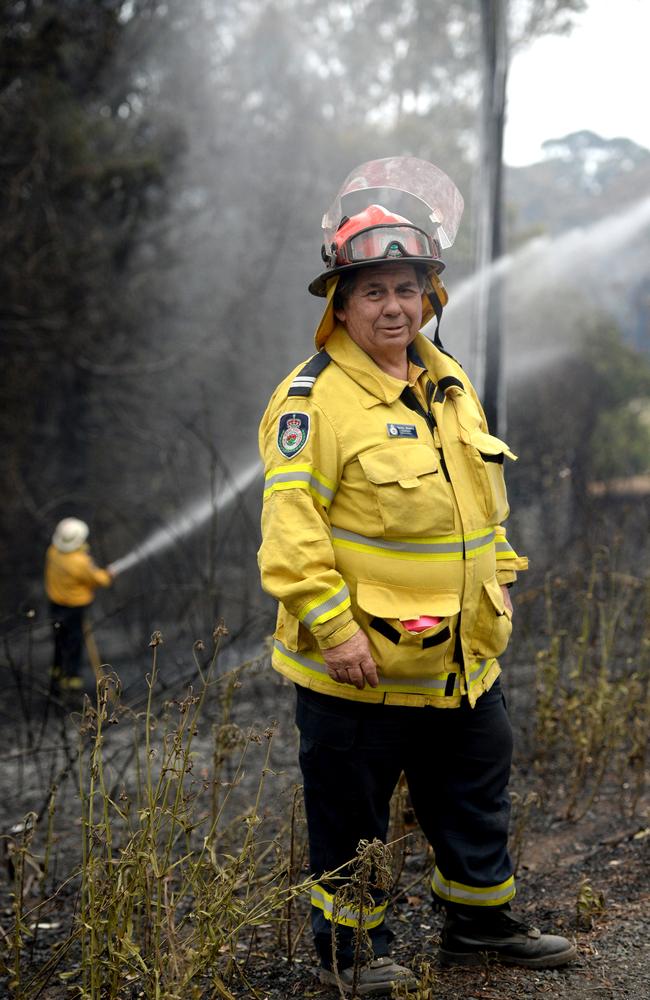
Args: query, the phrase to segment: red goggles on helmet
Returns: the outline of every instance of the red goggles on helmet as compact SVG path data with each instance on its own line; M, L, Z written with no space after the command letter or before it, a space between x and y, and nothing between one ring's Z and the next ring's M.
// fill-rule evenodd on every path
M351 236L336 248L336 265L350 264L374 260L398 259L406 257L438 257L438 249L432 237L422 230L409 224L390 223L366 228Z

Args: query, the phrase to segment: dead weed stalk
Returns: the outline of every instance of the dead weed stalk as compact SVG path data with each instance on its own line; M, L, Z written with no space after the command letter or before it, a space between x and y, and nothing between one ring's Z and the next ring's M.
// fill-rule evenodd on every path
M548 577L545 591L548 643L538 654L535 725L536 766L547 787L550 779L557 798L563 800L564 819L576 821L586 814L608 781L616 778L622 794L621 810L632 818L645 788L648 739L650 735L650 582L615 573L609 563L610 553L602 551L594 555L584 591L578 592L575 581ZM576 625L566 622L567 614Z
M95 705L86 698L78 725L78 796L81 825L81 866L71 879L78 885L77 911L70 934L28 980L22 964L34 921L57 905L57 893L25 912L25 871L35 824L28 821L14 844L15 890L15 927L4 943L12 989L20 1000L36 999L55 975L81 1000L114 1000L137 995L163 1000L190 1000L206 994L232 1000L234 984L247 984L245 968L255 930L261 925L291 926L294 899L311 889L312 879L295 884L302 861L297 830L298 814L294 804L292 855L287 859L276 838L265 833L263 796L270 777L274 725L262 732L240 730L230 719L230 706L241 668L219 677L215 671L221 634L215 629L213 653L206 667L199 662L200 643L194 649L198 681L180 700L168 701L157 714L154 701L162 636L154 632L146 707L139 713L121 704L119 679L108 673L98 680ZM131 782L116 783L111 772L108 732L126 730L132 725L136 764ZM243 777L245 761L253 746L263 752L263 762L251 803L233 817L232 797ZM221 721L212 731L211 768L198 765L197 734L206 699L220 699ZM49 812L47 858L51 852L53 795ZM224 781L226 759L231 779ZM286 947L292 955L290 929Z

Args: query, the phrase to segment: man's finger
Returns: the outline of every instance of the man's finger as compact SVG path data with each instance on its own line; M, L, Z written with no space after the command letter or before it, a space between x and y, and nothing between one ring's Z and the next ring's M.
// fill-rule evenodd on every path
M363 688L365 684L364 673L359 665L355 665L348 668L347 671L349 682L359 689Z
M367 683L373 688L378 686L379 682L377 667L375 663L372 659L366 659L360 664L360 668Z

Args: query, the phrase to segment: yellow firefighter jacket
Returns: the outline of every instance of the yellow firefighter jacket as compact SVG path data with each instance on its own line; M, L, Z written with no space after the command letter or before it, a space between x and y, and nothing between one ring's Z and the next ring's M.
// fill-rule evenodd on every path
M409 349L409 384L387 374L337 325L325 348L331 360L314 381L300 365L283 381L273 395L260 425L260 446L265 466L262 543L258 556L263 587L280 602L272 661L275 668L296 683L336 697L395 705L457 707L465 693L473 706L501 672L496 659L507 646L512 626L499 584L512 582L528 562L513 551L501 523L509 513L503 475L504 456L514 459L506 444L489 434L477 395L459 364L419 334ZM328 678L321 652L350 638L360 626L368 636L381 679L378 688L343 686ZM423 615L439 618L439 623L418 634L409 632L401 622ZM311 387L309 395L291 395Z
M85 546L70 552L64 553L58 550L54 545L50 545L46 553L45 576L45 587L48 598L56 604L69 607L76 607L88 605L93 601L96 587L109 587L112 581L108 572L95 566Z

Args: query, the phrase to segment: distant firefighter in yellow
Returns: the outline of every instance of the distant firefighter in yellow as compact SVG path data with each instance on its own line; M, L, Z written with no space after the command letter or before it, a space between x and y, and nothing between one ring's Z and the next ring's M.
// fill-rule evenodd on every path
M84 636L84 618L86 610L93 601L97 587L109 587L115 575L110 570L97 567L90 556L88 542L89 528L85 522L72 516L59 521L46 554L45 573L45 589L49 599L54 641L53 676L62 689L77 689L82 687L81 671Z

